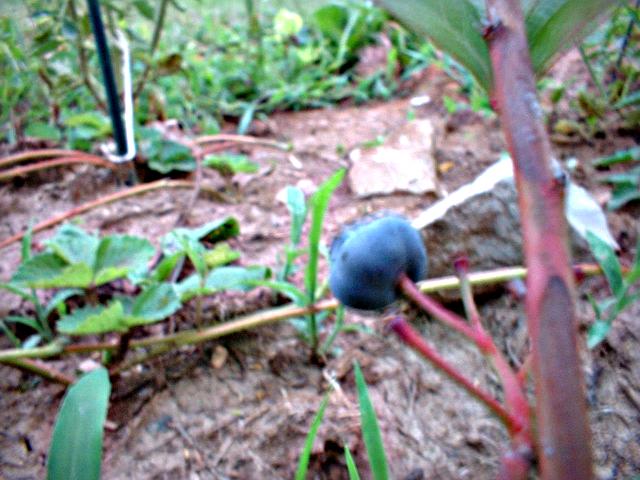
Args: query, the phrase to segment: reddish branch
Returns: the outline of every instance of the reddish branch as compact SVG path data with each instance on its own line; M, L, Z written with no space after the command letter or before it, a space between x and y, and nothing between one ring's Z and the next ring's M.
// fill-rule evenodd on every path
M574 310L574 291L563 208L563 185L552 174L550 144L543 124L542 111L537 100L535 78L532 70L521 7L519 0L487 0L487 10L493 18L488 18L492 25L487 36L494 75L492 98L499 113L507 144L513 159L521 213L525 256L528 269L526 306L532 350L532 367L536 390L536 412L538 436L538 451L543 479L593 479L590 434L586 412L586 403L577 345L577 328Z
M32 164L24 166L16 167L4 171L0 171L0 181L6 181L16 177L51 168L76 164L90 164L115 171L117 170L117 165L101 158L89 155L79 155L77 156L71 156L42 161Z

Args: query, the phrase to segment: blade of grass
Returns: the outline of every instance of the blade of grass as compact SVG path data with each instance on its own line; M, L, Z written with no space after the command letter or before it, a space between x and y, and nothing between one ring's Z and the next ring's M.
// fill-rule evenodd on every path
M349 449L347 445L344 446L345 453L345 457L349 478L351 480L360 480L360 478L355 462Z
M364 441L369 459L373 480L389 480L389 475L387 461L377 420L375 411L369 396L366 384L358 362L354 361L354 373L358 395L361 419L361 428Z
M320 425L322 421L329 398L329 393L326 393L321 403L318 411L312 423L306 438L304 446L300 458L297 471L296 470L295 480L305 480L307 472L312 449Z
M111 387L106 369L100 367L80 378L68 391L64 399L55 423L47 465L47 480L63 480L73 478L80 478L88 480L100 478L103 436L103 428L106 418L108 403Z
M334 174L326 181L321 185L311 198L310 203L312 211L312 222L309 237L309 253L308 262L305 271L305 286L309 304L313 304L316 300L317 274L320 241L324 216L332 193L340 185L345 174L345 170L341 169ZM311 313L309 319L309 337L311 338L312 348L314 352L317 350L318 342L318 338L316 321L314 313Z

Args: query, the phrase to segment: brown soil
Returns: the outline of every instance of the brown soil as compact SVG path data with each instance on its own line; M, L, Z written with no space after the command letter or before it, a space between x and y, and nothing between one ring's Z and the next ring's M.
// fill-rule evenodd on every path
M199 348L187 347L128 372L115 381L108 418L102 478L169 479L292 479L309 425L329 384L335 385L313 452L310 479L346 479L343 445L350 446L363 478L369 478L365 449L359 434L359 417L352 370L353 360L360 361L376 408L392 474L395 479L494 479L507 436L502 426L471 398L384 332L377 317L348 313L346 321L370 329L339 335L336 351L321 368L310 363L308 349L286 322L227 337ZM240 201L229 205L201 198L188 216L191 226L232 214L240 221L241 234L233 246L243 252L241 263L278 266L278 257L288 237L289 219L286 207L275 196L285 186L301 182L316 185L341 166L349 166L343 151L397 129L407 121L408 98L379 104L275 115L266 124L271 137L291 141L301 169L284 153L257 147L245 150L263 167L258 175L237 177ZM595 351L583 351L598 479L625 479L640 474L640 329L640 303L619 317L608 340ZM0 479L43 479L48 442L64 388L1 365L0 372ZM455 84L434 70L413 94L428 93L434 101L415 110L418 118L431 118L443 127L437 141L437 157L442 185L448 192L470 180L498 157L503 145L497 120L464 111L448 117L439 100L444 92L455 96ZM34 176L0 187L0 240L24 229L32 219L43 220L92 198L118 190L112 176L92 167L78 167ZM189 191L160 191L97 209L79 217L84 228L141 235L154 241L171 229L190 197ZM391 209L412 217L436 200L435 196L396 195L357 201L345 182L332 198L323 235L328 243L343 224L373 210ZM526 350L526 328L522 305L504 292L481 300L482 315L502 348L518 364ZM480 384L499 394L498 379L475 349L454 333L418 315L415 323L449 360ZM574 177L598 196L606 194L588 160L631 144L631 139L612 136L589 144L555 147L558 158L575 156L580 162ZM207 321L219 320L266 306L272 297L258 292L217 297L208 303ZM632 258L636 235L637 207L609 214L612 231L621 242L623 261ZM585 294L605 295L607 283L596 277L579 286L578 313L583 329L594 320ZM6 280L19 262L18 244L0 251L0 279ZM0 293L0 317L24 307L13 297ZM71 374L80 362L79 357L52 361L58 369ZM186 328L194 322L190 304L177 318L177 328ZM205 183L222 187L223 183L214 171L205 173ZM226 352L226 361L213 367L211 358ZM36 235L36 244L51 235L50 231Z

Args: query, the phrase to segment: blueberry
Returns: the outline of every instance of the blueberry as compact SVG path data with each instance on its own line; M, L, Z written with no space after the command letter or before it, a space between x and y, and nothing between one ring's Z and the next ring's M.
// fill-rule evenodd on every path
M345 227L338 237L332 242L330 254L331 266L329 283L334 296L348 307L366 310L380 309L392 303L397 299L396 285L399 274L404 273L415 282L425 278L427 269L427 255L420 235L405 218L395 214L387 214L383 216L368 217L352 225Z

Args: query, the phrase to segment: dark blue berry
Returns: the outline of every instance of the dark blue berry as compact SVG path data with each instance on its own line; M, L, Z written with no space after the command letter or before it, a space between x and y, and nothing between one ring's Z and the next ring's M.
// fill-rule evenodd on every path
M345 227L332 244L330 253L331 267L329 283L334 296L348 307L366 310L380 309L394 302L397 298L396 286L399 275L403 273L416 282L425 278L427 270L427 255L420 235L405 218L394 214L387 214L383 216L368 217L352 225Z

